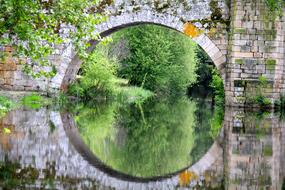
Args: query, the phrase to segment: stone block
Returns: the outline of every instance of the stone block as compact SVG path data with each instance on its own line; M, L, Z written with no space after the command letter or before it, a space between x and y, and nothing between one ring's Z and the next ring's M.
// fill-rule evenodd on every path
M10 71L5 71L3 75L4 78L6 79L10 78L8 79L12 78L12 72Z
M254 54L251 52L233 52L232 55L233 57L242 58L249 58L254 57Z
M4 89L8 90L12 90L13 88L13 86L8 84L4 84L3 87Z
M16 80L20 80L24 77L22 77L23 75L22 71L15 71L14 74L14 79Z
M24 86L14 85L13 88L13 90L20 91L24 91L25 90Z
M3 78L0 78L0 85L2 85L5 84L5 80ZM0 86L0 87L2 87Z

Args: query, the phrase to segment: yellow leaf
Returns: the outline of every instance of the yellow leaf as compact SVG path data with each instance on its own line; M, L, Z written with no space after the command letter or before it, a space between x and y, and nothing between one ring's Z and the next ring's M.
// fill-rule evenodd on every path
M189 22L188 22L184 24L184 28L183 32L188 36L193 38L198 36L203 33L203 31L199 29L191 23Z
M3 128L4 134L10 134L11 132L12 131L8 128L4 128L4 130Z

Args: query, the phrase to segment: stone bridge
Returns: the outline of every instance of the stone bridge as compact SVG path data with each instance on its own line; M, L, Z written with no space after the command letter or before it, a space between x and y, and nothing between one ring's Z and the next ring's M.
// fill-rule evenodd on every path
M269 12L264 0L183 0L179 1L147 0L138 1L128 0L116 0L115 2L102 5L102 13L109 13L109 19L105 22L94 28L94 32L98 32L103 36L107 36L116 31L126 27L142 24L154 24L164 26L185 34L190 37L201 46L210 57L219 71L223 78L226 94L226 101L227 105L238 106L243 106L254 100L257 92L262 91L262 95L273 104L276 101L280 99L280 95L285 92L284 73L284 57L285 53L284 44L284 38L285 30L284 17L269 17L268 14L275 15ZM33 91L39 91L49 93L58 92L59 89L65 90L69 84L73 82L81 64L79 59L74 52L71 44L63 44L58 46L55 52L49 59L57 66L57 74L54 78L50 79L41 78L36 80L22 73L21 68L17 61L10 58L0 64L0 88L4 90ZM92 51L98 42L92 41L92 45L89 50ZM3 48L3 51L10 51L10 48ZM267 85L261 85L265 81Z

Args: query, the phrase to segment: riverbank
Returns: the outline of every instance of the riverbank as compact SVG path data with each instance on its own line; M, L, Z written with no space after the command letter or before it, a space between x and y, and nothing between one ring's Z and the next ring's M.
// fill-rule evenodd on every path
M15 91L5 91L1 90L0 93L0 118L4 116L5 114L14 109L16 109L22 106L32 109L37 109L43 106L48 105L53 103L53 99L52 98L48 98L46 94L44 93L35 92Z

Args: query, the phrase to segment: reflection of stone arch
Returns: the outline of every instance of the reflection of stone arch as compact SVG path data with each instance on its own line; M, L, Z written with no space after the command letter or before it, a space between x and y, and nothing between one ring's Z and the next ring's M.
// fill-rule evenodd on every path
M152 24L159 25L175 30L179 32L183 32L184 28L184 22L180 18L166 13L158 14L153 12L147 11L143 12L135 14L111 16L107 23L102 23L98 28L97 33L98 31L101 35L103 37L107 36L121 29L131 26L142 24ZM225 80L225 71L226 57L224 53L220 50L221 40L211 40L207 35L203 34L199 36L192 39L202 47L212 60L215 65L218 69ZM71 61L67 66L66 71L60 71L61 75L64 74L61 85L61 89L66 89L67 86L74 80L77 73L80 67L81 62L77 56L74 56ZM89 52L93 50L98 42L96 41L91 41L92 46L89 48Z
M61 116L64 129L68 137L70 142L84 159L89 162L90 165L94 166L95 170L98 170L98 173L101 173L100 178L98 178L98 182L104 184L107 182L110 182L106 185L113 187L117 189L134 189L146 189L148 188L153 189L165 187L173 188L178 185L179 177L179 173L186 170L193 172L198 175L203 175L205 171L211 167L222 154L222 149L218 142L219 141L214 142L210 149L208 151L200 160L190 167L182 169L182 170L172 174L165 176L161 176L150 178L146 178L134 177L117 171L107 166L95 156L85 144L81 138L77 128L73 119L68 113L62 113Z

